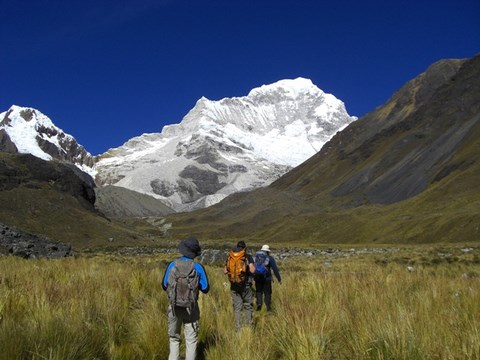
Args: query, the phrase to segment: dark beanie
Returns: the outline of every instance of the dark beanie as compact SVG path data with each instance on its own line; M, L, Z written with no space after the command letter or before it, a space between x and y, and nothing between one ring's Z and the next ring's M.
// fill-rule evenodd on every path
M244 241L239 241L237 244L237 248L242 249L246 248L246 245Z
M198 241L195 237L188 237L188 238L181 241L178 248L180 253L185 256L192 259L200 255L201 253L201 248Z

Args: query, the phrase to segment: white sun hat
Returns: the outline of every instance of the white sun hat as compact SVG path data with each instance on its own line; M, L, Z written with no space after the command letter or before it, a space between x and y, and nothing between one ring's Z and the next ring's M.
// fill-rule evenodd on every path
M270 252L270 250L269 245L263 245L261 249L261 251Z

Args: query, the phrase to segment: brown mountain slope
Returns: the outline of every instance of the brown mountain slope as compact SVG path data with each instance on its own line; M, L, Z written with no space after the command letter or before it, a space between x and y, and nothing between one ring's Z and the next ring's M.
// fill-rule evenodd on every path
M80 171L73 165L55 161L45 161L28 154L10 154L0 151L0 223L14 227L18 230L34 234L40 237L71 244L75 250L88 247L127 245L138 245L153 244L149 233L156 235L156 230L144 225L142 231L135 230L123 221L109 220L94 208L95 196L92 179L86 174Z
M351 242L373 242L479 241L480 235L480 181L478 156L480 152L480 56L467 60L444 60L433 65L424 73L406 84L385 104L353 123L327 143L320 152L267 188L250 193L237 194L210 208L188 214L177 214L167 218L173 225L171 234L181 236L193 233L203 237L220 239L243 237L262 241Z
M316 155L273 185L278 189L295 191L307 196L316 196L319 192L327 191L336 196L348 196L360 203L391 203L408 198L424 190L436 174L454 153L471 127L478 123L480 101L478 89L480 82L480 56L469 62L442 61L433 65L423 74L408 83L389 100L387 104L370 113L350 126L336 137ZM465 66L457 72L452 70L461 62Z

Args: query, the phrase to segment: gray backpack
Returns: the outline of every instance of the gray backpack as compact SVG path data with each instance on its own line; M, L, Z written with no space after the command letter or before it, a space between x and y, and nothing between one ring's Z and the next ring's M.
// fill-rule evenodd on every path
M169 273L168 280L167 293L170 305L189 309L193 309L198 300L199 288L199 277L198 272L194 269L194 260L176 260Z

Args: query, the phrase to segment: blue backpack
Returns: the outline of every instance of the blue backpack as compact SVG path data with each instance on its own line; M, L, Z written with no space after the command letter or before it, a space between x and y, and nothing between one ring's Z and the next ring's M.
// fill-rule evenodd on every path
M268 255L261 251L260 251L255 254L254 264L255 268L255 276L265 278L269 272L268 269L269 263L269 259Z

